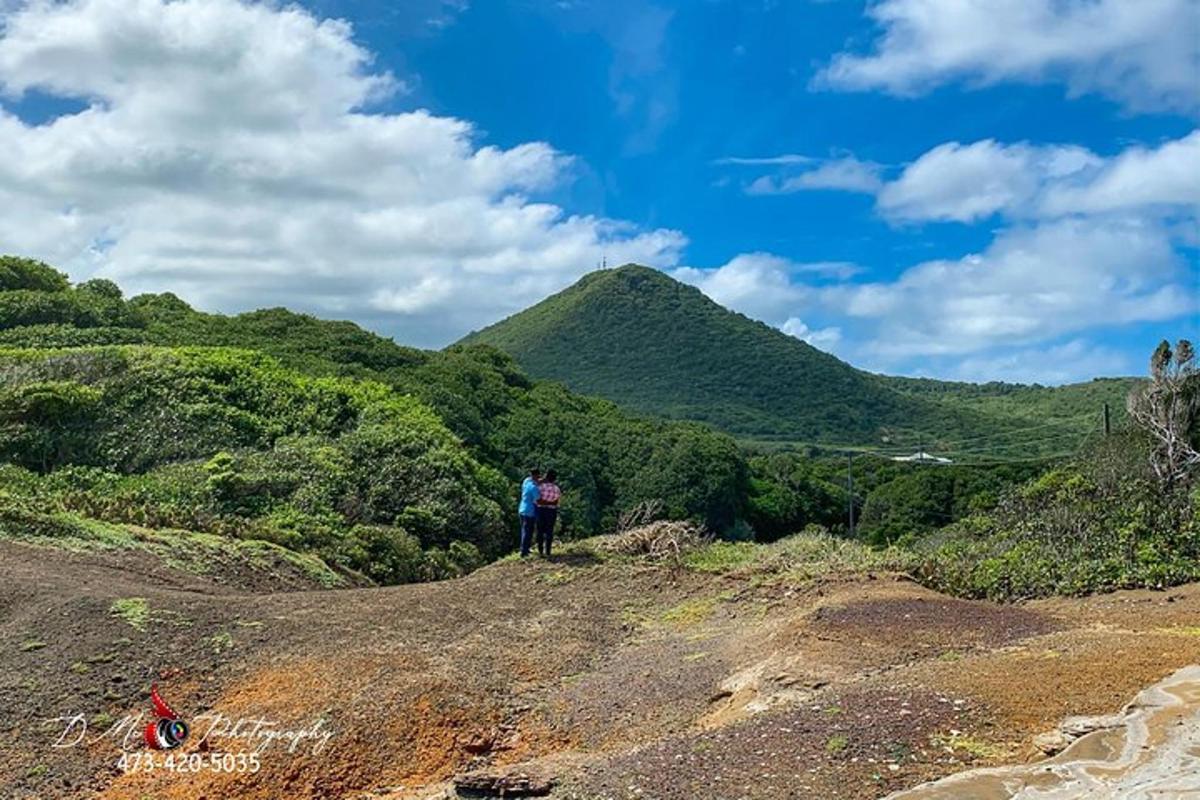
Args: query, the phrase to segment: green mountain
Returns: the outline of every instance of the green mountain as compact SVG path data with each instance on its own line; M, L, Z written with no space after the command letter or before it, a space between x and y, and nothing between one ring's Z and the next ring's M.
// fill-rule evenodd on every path
M981 456L1021 458L1068 450L1083 436L1099 427L1101 405L1108 401L1116 414L1133 380L1118 379L1054 388L994 383L981 385L885 377L861 371L781 331L719 306L700 292L653 269L632 265L591 273L572 286L526 310L464 338L463 343L487 343L509 353L531 376L563 382L571 390L603 396L631 409L674 418L701 421L745 439L863 446L910 452L921 446L966 458Z

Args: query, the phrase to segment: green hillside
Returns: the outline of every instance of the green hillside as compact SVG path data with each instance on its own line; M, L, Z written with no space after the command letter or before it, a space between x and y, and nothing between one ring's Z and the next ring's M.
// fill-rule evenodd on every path
M993 450L995 456L1030 457L1071 449L1083 435L1098 428L1103 401L1120 410L1131 380L1114 380L1056 388L990 384L981 386L926 380L891 378L863 372L774 328L721 307L693 287L675 281L657 270L632 265L588 274L575 285L522 312L463 339L464 343L488 343L512 355L532 376L564 382L572 390L603 396L637 411L705 422L742 438L767 441L861 445L901 452L921 445L970 458Z
M72 287L63 275L40 262L0 256L0 512L79 514L112 522L270 540L387 582L443 577L505 553L515 545L516 486L528 466L554 467L563 475L563 533L585 535L610 529L620 512L646 500L661 500L667 516L700 520L719 532L733 526L745 501L748 465L733 439L695 424L644 419L605 400L574 395L559 385L530 380L507 355L487 346L455 347L439 353L405 348L347 322L330 322L276 308L232 317L197 312L174 295L145 295L126 300L115 283L94 280Z

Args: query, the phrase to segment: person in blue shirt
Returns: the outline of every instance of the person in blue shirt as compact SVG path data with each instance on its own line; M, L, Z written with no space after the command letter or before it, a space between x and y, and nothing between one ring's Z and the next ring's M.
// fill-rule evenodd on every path
M520 519L520 554L522 558L529 556L536 527L537 513L537 505L540 495L541 471L535 468L530 470L529 476L522 483L518 512Z

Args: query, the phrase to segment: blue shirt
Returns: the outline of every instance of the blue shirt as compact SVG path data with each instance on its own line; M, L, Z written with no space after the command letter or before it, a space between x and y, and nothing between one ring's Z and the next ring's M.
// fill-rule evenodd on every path
M538 483L528 476L522 483L520 505L519 503L518 512L520 516L532 517L536 515L536 504L539 498L540 494Z

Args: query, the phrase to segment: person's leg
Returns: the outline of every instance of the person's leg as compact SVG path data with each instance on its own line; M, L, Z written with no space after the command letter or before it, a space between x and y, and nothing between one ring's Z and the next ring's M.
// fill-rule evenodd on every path
M545 548L545 542L546 532L544 518L546 509L542 507L538 507L536 511L536 539L537 549L540 556L546 555Z
M520 551L521 557L529 556L535 525L535 517L522 515L520 518L521 524Z
M546 558L550 558L550 548L554 540L554 525L558 520L558 509L542 509L542 515L538 520L538 535L539 543L541 539L546 539ZM545 531L541 529L545 526Z

